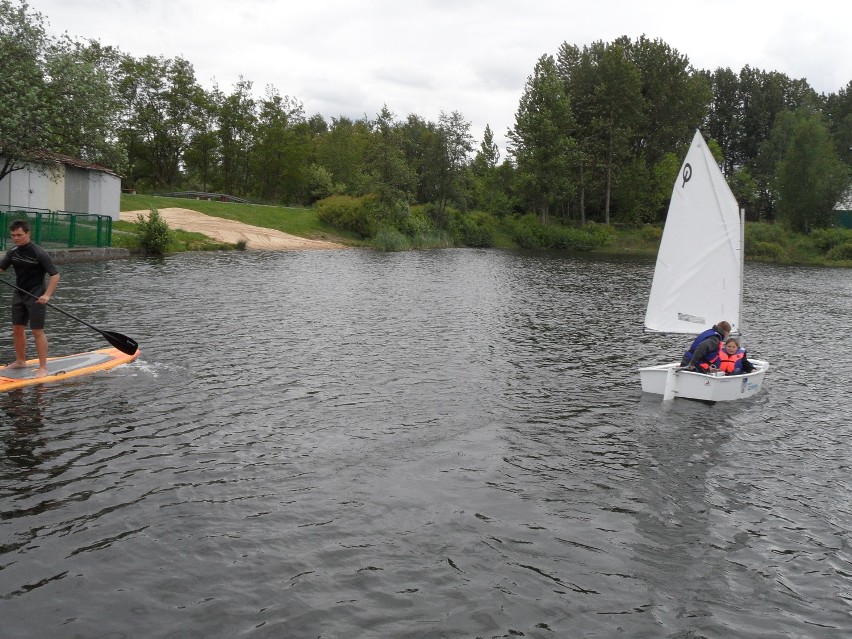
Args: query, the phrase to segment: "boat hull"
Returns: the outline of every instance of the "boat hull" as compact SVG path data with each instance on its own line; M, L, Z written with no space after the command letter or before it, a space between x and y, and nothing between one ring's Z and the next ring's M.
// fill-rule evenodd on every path
M673 386L671 390L674 397L707 401L732 401L751 397L760 390L765 374L769 367L768 361L748 359L756 367L754 372L742 375L718 376L679 370L679 363L675 363L639 368L642 391L653 394L666 395L666 384L670 369L675 369Z

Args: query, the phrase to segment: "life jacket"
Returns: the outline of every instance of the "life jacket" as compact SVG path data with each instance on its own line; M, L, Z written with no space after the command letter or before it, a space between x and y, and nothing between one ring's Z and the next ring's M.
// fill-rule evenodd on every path
M718 369L728 375L742 371L742 361L746 352L743 348L739 348L733 355L729 355L725 349L724 343L720 343L720 347L718 356L714 363Z
M714 326L704 331L698 335L684 354L684 360L687 361L691 360L697 347L705 340L711 337L715 336L719 338L721 344L724 337ZM717 355L713 354L706 360L699 363L699 367L704 370L708 370L712 364L718 359Z

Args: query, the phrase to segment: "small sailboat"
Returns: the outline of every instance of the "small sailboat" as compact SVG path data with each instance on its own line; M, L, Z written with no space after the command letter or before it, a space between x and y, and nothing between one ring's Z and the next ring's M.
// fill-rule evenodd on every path
M697 130L675 183L656 263L645 319L645 331L696 335L724 319L732 325L732 333L740 333L744 248L743 217L735 198L700 132ZM721 373L710 375L682 370L679 362L639 368L643 392L661 394L667 400L677 397L713 401L729 401L750 397L760 390L769 363L749 357L756 370L748 374L727 376Z

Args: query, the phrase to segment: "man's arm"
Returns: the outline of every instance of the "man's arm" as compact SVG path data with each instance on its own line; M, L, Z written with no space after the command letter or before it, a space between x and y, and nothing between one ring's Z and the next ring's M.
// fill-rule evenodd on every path
M60 280L60 275L57 271L57 273L49 277L47 288L44 294L38 298L38 303L43 304L47 303L55 291L57 287Z
M714 351L717 351L719 346L719 342L711 337L700 343L694 352L692 359L688 365L692 367L697 368L704 358L705 356Z

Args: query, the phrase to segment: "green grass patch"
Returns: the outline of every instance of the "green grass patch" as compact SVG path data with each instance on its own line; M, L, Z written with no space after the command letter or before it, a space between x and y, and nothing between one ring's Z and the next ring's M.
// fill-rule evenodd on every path
M173 253L189 251L208 251L241 249L239 245L214 240L200 233L183 231L178 229L171 229L170 241L166 247L165 253ZM112 228L112 247L125 248L134 253L142 253L137 230L139 224L127 221L113 221Z
M233 220L247 224L277 230L305 238L328 241L351 245L359 244L355 238L320 221L314 209L235 203L228 203L185 198L161 197L149 195L129 194L121 194L121 211L147 211L152 208L160 209L169 208L184 208L215 217Z

